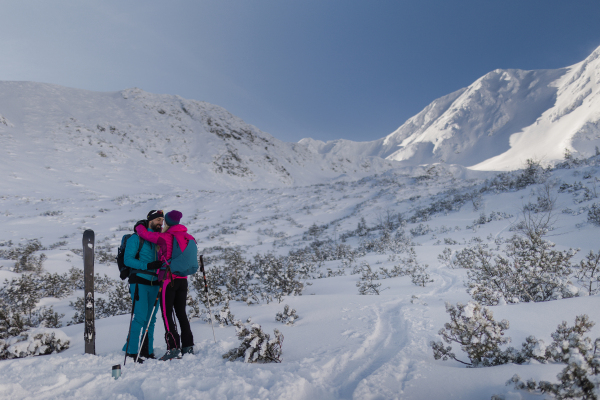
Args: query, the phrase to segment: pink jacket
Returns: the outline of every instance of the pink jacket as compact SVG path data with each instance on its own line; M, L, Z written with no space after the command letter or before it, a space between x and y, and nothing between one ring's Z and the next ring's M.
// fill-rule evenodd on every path
M142 225L138 225L136 228L136 232L142 239L158 245L159 246L158 255L159 260L164 262L171 259L173 248L173 236L177 241L180 249L183 252L187 246L188 240L195 240L192 236L187 233L187 228L183 225L179 224L171 227L164 233L158 232L150 232Z

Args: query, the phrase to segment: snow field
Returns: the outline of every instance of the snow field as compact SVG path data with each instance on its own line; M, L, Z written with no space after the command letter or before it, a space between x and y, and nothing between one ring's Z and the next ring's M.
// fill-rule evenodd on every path
M409 223L403 228L412 239L419 264L427 264L433 282L422 288L412 284L409 276L380 280L384 289L379 296L359 296L356 283L361 275L350 275L352 268L346 268L344 276L308 280L302 296L284 298L283 302L248 306L232 300L231 311L238 320L250 317L271 335L275 327L284 334L282 364L247 364L222 360L222 354L239 344L232 326L215 327L217 343L213 342L211 326L200 319L191 320L196 343L196 354L166 363L150 360L140 366L128 361L119 380L111 379L111 366L122 362L129 314L97 320L97 356L83 355L82 325L61 327L71 340L71 348L59 354L0 362L0 391L12 399L94 398L147 399L181 398L212 399L482 399L500 393L511 399L531 399L539 397L504 385L516 372L522 377L555 381L561 365L528 364L469 369L454 361L435 361L428 343L439 338L437 333L449 319L444 304L470 301L464 286L466 270L448 268L437 258L447 246L455 252L480 240L494 248L494 239L510 237L523 203L535 200L534 186L518 191L483 195L481 209L475 210L469 201L457 211L433 214L428 221ZM451 193L472 191L489 173L476 180L457 180L441 165L437 178L416 180L427 171L423 168L400 170L358 181L346 181L279 189L256 189L231 191L201 190L180 186L155 194L151 185L128 193L107 184L97 188L71 186L61 198L60 187L42 197L34 189L17 196L0 196L0 223L5 227L0 242L39 238L45 246L67 241L54 249L42 251L49 257L44 264L45 271L63 273L82 264L81 257L70 250L81 248L81 234L86 227L96 230L96 272L117 278L117 265L98 263L99 251L115 254L122 235L151 209L182 210L184 223L199 242L199 248L240 246L246 257L271 251L281 254L309 245L315 237L303 238L310 227L328 225L315 239L339 240L344 233L355 229L363 216L371 228L390 211L407 217ZM516 347L530 334L550 343L550 335L563 319L572 324L576 315L587 313L593 321L600 323L599 295L540 303L529 303L491 307L496 320L509 319L511 344ZM549 237L561 250L574 246L581 247L580 257L590 250L598 251L595 235L598 228L587 222L586 214L561 213ZM374 271L400 264L406 254L370 252L356 260L357 265L366 260ZM549 178L571 183L582 181L587 172L596 177L596 166L556 171ZM43 298L40 305L54 305L55 310L64 314L63 323L69 322L74 310L67 305L83 293L78 291L66 299ZM596 199L575 203L577 193L557 192L559 210L591 205ZM301 316L292 327L275 321L275 316L287 304ZM165 352L161 319L157 320L155 342L157 356ZM492 211L511 217L473 226L482 212L489 216ZM14 277L11 261L1 260L0 279ZM324 262L320 270L344 268L339 260ZM345 243L356 249L362 239L351 235ZM420 235L420 224L429 226L430 232ZM589 335L594 338L600 335L600 324ZM458 358L466 358L455 345Z

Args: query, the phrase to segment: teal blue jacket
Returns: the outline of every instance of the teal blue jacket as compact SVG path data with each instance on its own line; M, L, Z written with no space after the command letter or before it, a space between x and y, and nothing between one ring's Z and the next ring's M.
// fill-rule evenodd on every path
M124 257L124 264L129 267L135 270L147 270L147 264L154 261L158 260L156 245L148 241L144 241L139 256L139 260L135 258L139 247L140 239L137 234L134 234L127 240ZM151 281L155 281L159 278L155 276L139 273L139 277ZM129 282L133 283L130 276ZM152 231L150 228L148 231Z

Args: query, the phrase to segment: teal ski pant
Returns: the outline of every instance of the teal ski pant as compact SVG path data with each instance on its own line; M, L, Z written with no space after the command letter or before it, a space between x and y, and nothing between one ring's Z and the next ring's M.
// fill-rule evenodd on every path
M147 285L138 283L138 293L139 299L136 301L134 297L135 288L136 284L131 284L129 289L132 299L135 303L133 319L131 325L131 332L129 336L129 347L127 348L127 342L123 347L123 352L127 349L127 353L132 354L137 354L139 349L144 332L148 324L153 307L158 294L159 289L159 285ZM151 355L154 351L153 346L154 329L158 307L158 303L151 317L151 322L148 331L148 350Z

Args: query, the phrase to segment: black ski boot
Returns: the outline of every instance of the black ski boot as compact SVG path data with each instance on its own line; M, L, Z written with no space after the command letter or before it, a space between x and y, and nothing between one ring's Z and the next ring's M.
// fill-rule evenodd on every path
M140 353L140 358L147 359L154 359L156 358L154 354L154 353L149 354L148 340L148 336L146 336L142 345Z

